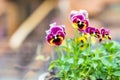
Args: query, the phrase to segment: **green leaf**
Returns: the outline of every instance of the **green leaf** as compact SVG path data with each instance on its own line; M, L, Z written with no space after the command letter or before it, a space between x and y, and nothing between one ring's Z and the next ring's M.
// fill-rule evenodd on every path
M106 43L103 44L105 48L109 49L110 48L115 44L111 41L112 42Z
M69 58L68 60L67 58L67 62L71 64L75 63L74 62L74 59L73 58Z
M68 65L64 67L64 69L66 72L69 71L70 67L69 65Z
M90 76L90 80L96 80L95 76L91 75Z
M111 66L111 64L108 59L104 58L101 58L101 62L105 65L107 66Z
M50 70L54 68L55 66L56 68L56 64L51 64L48 70Z
M74 73L72 72L69 76L73 78L75 77Z
M78 64L82 64L84 61L85 60L81 58L78 60Z
M111 41L107 43L105 43L103 44L104 48L109 52L112 53L116 53L116 51L120 50L120 43L119 43L115 41Z
M120 76L120 71L116 71L112 74L116 76Z
M49 70L50 70L55 67L57 67L58 60L54 60L50 63Z
M98 65L99 64L95 62L93 63L92 64L93 68L96 69L96 68Z

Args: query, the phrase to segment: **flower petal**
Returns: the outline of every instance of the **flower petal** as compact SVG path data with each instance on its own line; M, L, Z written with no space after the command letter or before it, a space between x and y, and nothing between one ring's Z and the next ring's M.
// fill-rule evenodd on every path
M72 17L79 12L75 10L72 10L70 13L70 17L69 15L70 19L71 21L72 19Z
M88 12L85 10L80 10L79 12L83 14L86 19L88 19Z
M51 25L50 23L50 29L46 31L46 35L47 33L46 38L47 42L51 45L53 45L58 46L62 44L60 43L62 43L64 39L66 34L65 31L65 26L63 25L56 25L56 23L52 23Z

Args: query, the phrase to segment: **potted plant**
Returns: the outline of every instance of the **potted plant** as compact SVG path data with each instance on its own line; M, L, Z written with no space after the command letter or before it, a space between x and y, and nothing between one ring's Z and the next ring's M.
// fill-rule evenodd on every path
M65 34L66 36L65 30L65 26L63 25L58 25L55 23L50 24L50 29L46 31L47 35L46 34L46 39L49 44L55 47L58 58L52 61L50 64L49 70L52 70L54 67L57 71L56 76L57 78L58 76L59 80L120 80L120 45L118 42L111 40L110 34L110 30L103 28L98 29L98 28L90 26L89 23L88 14L86 10L82 10L78 11L71 11L70 16L69 15L72 26L75 28L75 34L73 38L65 39Z

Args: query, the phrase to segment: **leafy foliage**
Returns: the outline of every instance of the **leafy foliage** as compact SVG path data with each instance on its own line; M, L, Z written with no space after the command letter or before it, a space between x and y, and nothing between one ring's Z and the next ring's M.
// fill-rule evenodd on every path
M59 55L58 59L52 61L50 66L49 69L56 68L59 70L57 76L61 78L61 80L85 80L83 79L90 80L95 80L99 79L106 80L120 80L120 43L113 41L105 41L101 43L92 44L90 39L92 38L90 36L89 38L86 44L87 44L86 48L82 50L80 48L81 45L85 45L82 43L77 43L74 38L72 39L67 39L64 44L64 45L57 47L57 49L56 49Z

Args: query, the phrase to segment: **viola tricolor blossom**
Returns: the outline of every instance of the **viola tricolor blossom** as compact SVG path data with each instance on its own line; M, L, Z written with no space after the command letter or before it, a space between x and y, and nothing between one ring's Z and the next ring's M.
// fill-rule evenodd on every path
M73 10L74 11L71 11L70 15L70 19L72 23L72 25L73 27L78 29L78 30L83 33L85 34L83 35L88 34L97 38L101 41L104 39L108 39L111 40L111 37L109 35L109 31L110 30L106 29L103 28L99 30L98 28L92 27L89 26L88 15L87 11L85 10L81 10L77 11Z
M97 28L91 27L87 27L85 31L86 33L91 35L94 36L99 39L100 43L103 39L107 39L111 40L111 37L109 36L110 32L108 29L101 28L100 30Z
M84 32L84 31L88 26L88 14L86 10L82 10L78 11L72 10L74 11L71 11L70 15L70 19L72 22L73 27L78 29L80 31Z
M75 41L79 46L80 43L80 50L84 50L86 48L87 44L87 39L83 36L76 38Z
M86 33L89 33L90 35L94 35L96 30L94 27L87 27L86 29Z
M91 27L87 27L85 32L90 34L91 35L95 36L96 38L100 38L101 36L100 37L101 34L98 28Z
M109 34L110 34L110 30L103 28L101 28L101 32L102 38L105 38L111 40L111 38Z
M100 38L101 37L101 33L100 33L99 29L96 28L95 31L95 36L96 38Z
M71 10L70 17L69 15L71 21L74 28L77 28L81 33L82 31L82 35L87 37L82 38L78 38L77 41L80 43L82 43L81 48L83 47L84 49L84 45L86 42L88 37L91 36L97 38L100 42L105 39L107 39L111 40L111 37L109 35L110 33L108 29L104 29L104 28L99 29L94 27L89 26L88 15L87 11L86 10L82 10L78 11L73 10L72 12ZM66 33L65 32L65 26L63 25L56 25L56 23L52 23L51 25L50 23L50 29L46 31L46 35L47 33L46 38L47 42L51 45L57 46L61 45L63 41L65 38Z
M53 45L57 46L61 45L63 41L65 38L65 33L66 35L65 30L65 26L63 25L56 25L56 23L52 23L51 25L50 23L50 29L46 31L46 35L47 33L46 38L47 42L51 45Z

